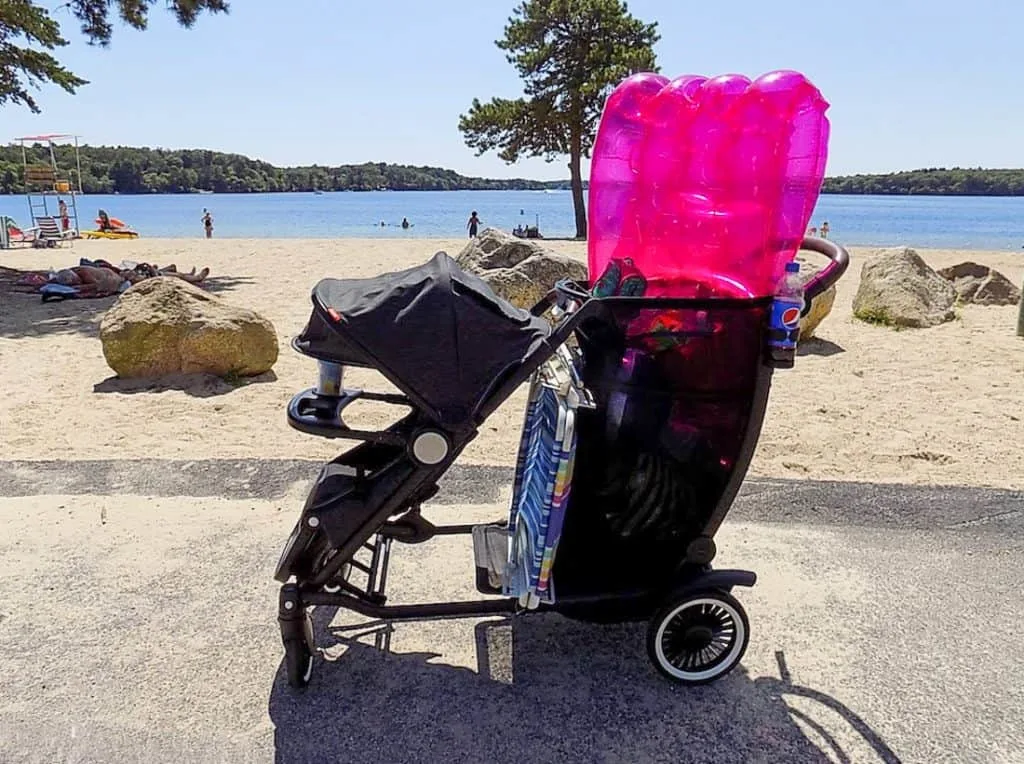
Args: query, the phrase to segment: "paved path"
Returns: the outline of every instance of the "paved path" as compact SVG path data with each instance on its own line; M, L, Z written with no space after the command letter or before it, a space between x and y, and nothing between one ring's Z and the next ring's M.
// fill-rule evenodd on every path
M744 667L717 684L696 690L676 689L656 677L644 656L642 626L586 626L556 616L396 625L387 655L376 649L372 633L359 639L320 613L317 638L327 652L308 691L294 694L284 683L276 625L273 566L298 508L301 482L315 475L316 464L292 461L183 463L128 461L84 463L0 462L0 761L55 761L502 762L1024 762L1024 600L1019 586L1024 560L1024 494L1003 491L749 480L720 537L720 563L758 570L759 586L738 594L750 612L753 634ZM390 588L398 601L472 596L470 558L462 540L448 538L396 554ZM457 468L429 513L441 521L499 516L507 469Z
M899 485L803 480L746 479L730 518L774 522L798 522L879 527L935 529L992 525L1004 529L1024 529L1024 492L982 488ZM308 483L316 475L322 463L308 460L238 459L181 461L173 460L135 459L82 461L0 461L0 497L66 494L219 497L234 499L281 499L298 483ZM433 501L442 504L485 503L498 501L512 479L511 467L456 464L446 475L442 491Z

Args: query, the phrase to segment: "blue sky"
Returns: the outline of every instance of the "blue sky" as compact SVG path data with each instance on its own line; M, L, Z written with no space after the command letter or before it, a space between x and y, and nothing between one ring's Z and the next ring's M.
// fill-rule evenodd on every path
M39 93L40 117L15 107L3 108L0 140L41 132L76 132L88 143L206 148L238 152L278 164L387 162L438 165L477 176L567 178L564 161L529 160L510 167L492 154L478 158L463 144L456 122L474 97L515 96L521 93L514 69L494 45L514 4L511 0L379 0L234 0L230 15L202 18L193 30L180 30L158 2L146 33L118 27L110 49L86 46L64 10L56 12L73 44L58 53L75 72L92 82L73 97L51 87ZM804 71L832 104L829 175L938 166L1024 167L1024 103L1020 59L1024 4L1003 0L859 0L853 2L636 0L628 5L635 16L659 23L658 59L664 75L738 73L754 76L779 67Z

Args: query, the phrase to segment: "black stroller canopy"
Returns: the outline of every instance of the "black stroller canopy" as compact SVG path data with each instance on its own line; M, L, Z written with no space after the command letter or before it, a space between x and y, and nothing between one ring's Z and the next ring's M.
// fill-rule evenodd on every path
M481 278L461 270L449 255L439 251L430 261L420 266L367 279L324 279L313 288L314 312L302 334L295 341L295 347L307 355L344 364L376 368L443 425L454 428L468 422L501 377L519 367L551 333L548 322L499 298Z

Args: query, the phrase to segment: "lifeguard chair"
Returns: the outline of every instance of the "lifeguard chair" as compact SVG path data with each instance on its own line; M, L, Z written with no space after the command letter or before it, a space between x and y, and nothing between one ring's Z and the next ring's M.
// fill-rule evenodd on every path
M55 220L61 228L62 237L77 238L79 234L79 218L77 210L77 195L82 193L80 160L78 136L63 134L28 136L16 139L21 145L24 169L23 175L24 187L33 227L45 225L39 221L47 219ZM73 146L74 169L64 170L58 164L56 146L68 143ZM68 222L66 230L62 225L59 210L59 199L65 199L68 213Z

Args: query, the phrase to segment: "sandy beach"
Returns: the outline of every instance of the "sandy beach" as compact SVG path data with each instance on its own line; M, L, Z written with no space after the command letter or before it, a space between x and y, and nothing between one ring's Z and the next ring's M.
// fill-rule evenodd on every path
M223 241L139 240L132 242L79 242L73 249L8 251L0 258L8 267L33 268L76 264L79 257L133 260L212 268L210 287L226 300L258 310L274 324L281 342L281 356L271 376L233 388L217 380L189 380L177 390L118 381L104 361L98 338L98 322L113 298L42 304L37 296L5 293L0 300L0 381L6 393L0 403L6 459L250 458L255 457L330 458L340 445L298 433L285 424L284 407L295 392L314 383L315 365L288 346L309 316L309 288L326 275L358 277L416 264L440 249L455 255L465 243L459 240ZM933 329L896 331L855 321L850 308L862 264L874 251L858 249L840 288L836 305L818 332L821 339L806 348L795 370L775 375L769 412L752 470L753 475L1024 487L1024 341L1014 335L1016 308L965 306L958 320ZM520 393L489 419L462 459L470 464L509 464L514 453L523 401ZM1012 254L929 250L922 254L935 268L970 259L995 267L1019 284L1024 273L1024 257ZM584 259L585 244L553 241L551 249ZM372 373L356 371L350 381L370 386L384 383ZM369 408L353 421L382 423L386 414Z
M410 266L441 250L457 255L464 240L142 240L83 242L67 249L5 251L0 258L2 265L25 269L69 266L82 257L211 267L210 288L227 300L256 310L274 322L282 349L272 375L235 387L211 378L158 387L118 381L103 359L97 327L112 298L43 304L36 295L0 294L0 418L5 458L16 460L120 458L331 458L340 445L295 432L285 423L284 406L295 392L314 383L315 364L288 346L309 315L309 291L324 276L359 277ZM932 329L896 331L855 321L850 310L861 267L875 250L855 249L850 270L840 284L835 307L818 332L821 339L805 349L794 370L776 374L769 411L751 473L757 476L1024 488L1024 340L1014 336L1016 308L964 306L957 320ZM468 464L509 465L514 455L523 402L522 392L508 401L489 421L461 459ZM971 259L996 268L1018 284L1024 275L1024 257L1009 253L921 250L933 268ZM585 259L584 243L550 242L551 249ZM356 371L348 379L357 385L380 386L383 382L370 372ZM383 423L381 411L367 408L355 421Z

